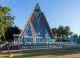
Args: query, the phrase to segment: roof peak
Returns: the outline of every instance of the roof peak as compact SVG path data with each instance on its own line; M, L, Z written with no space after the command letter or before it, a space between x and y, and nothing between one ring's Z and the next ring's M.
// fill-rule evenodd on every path
M35 9L40 9L38 2L35 7Z

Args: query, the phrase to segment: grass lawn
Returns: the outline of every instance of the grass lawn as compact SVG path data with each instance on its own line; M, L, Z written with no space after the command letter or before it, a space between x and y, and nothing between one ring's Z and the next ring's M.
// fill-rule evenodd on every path
M45 49L41 50L43 49L39 50L41 49L37 50L31 50L18 52L12 52L13 56L12 58L80 58L80 49L76 49L68 50L59 50L47 49L43 50ZM7 53L0 53L0 58L10 58L8 56L10 55Z

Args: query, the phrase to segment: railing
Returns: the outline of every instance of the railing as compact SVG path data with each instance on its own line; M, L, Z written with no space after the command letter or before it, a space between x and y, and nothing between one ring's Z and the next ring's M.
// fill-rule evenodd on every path
M13 45L35 45L44 44L42 45L47 44L45 45L49 44L53 44L66 45L76 45L76 43L64 42L24 42L26 43L22 42L15 42L17 43L13 43Z
M20 44L19 49L43 49L50 48L54 48L57 49L55 48L61 49L63 47L61 45L49 44L37 44L39 45L35 44L37 45L21 45Z
M67 43L64 44L55 42L53 43L48 42L50 43L41 43L43 42L37 43L31 43L29 42L25 44L22 43L24 42L17 43L13 43L12 41L12 44L10 48L11 50L15 50L16 48L16 50L23 49L65 49L76 48L80 48L80 45ZM8 47L3 47L2 50L6 50L7 48Z

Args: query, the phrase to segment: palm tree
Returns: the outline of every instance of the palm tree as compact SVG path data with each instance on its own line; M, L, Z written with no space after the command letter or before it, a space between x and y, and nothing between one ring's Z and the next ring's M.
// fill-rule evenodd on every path
M79 37L80 39L80 34Z
M78 38L78 36L79 35L75 34L74 33L73 38Z
M59 26L58 29L57 33L58 31L58 36L60 40L61 41L62 41L64 33L64 26Z
M64 32L65 35L68 36L70 32L70 27L68 26L66 26Z
M65 26L60 26L57 28L52 28L52 31L54 35L54 37L58 37L59 41L61 41L65 38L68 38L68 36L72 36L73 34L74 33L70 31L70 27L68 26L63 27Z
M57 28L52 28L52 31L54 35L54 37L57 37Z

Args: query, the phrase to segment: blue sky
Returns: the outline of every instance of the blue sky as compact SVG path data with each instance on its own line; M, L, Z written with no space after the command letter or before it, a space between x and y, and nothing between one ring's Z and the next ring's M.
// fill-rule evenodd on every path
M0 4L2 4L4 6L9 6L12 10L12 14L16 16L15 23L15 25L19 27L21 29L23 29L25 25L25 24L29 17L32 11L36 4L37 3L39 3L41 9L44 13L51 28L58 27L60 25L67 26L67 25L71 27L71 31L73 31L75 33L80 34L80 0L0 0Z

